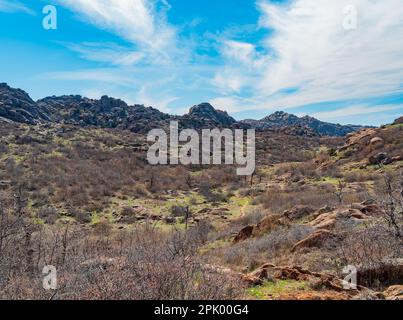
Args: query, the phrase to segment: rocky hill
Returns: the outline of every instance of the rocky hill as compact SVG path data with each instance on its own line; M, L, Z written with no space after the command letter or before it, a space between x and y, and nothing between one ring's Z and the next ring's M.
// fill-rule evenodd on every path
M129 130L136 133L147 133L150 129L159 127L166 128L171 120L177 120L182 128L200 129L205 128L253 128L259 131L279 131L286 134L301 136L344 136L349 133L359 130L360 126L334 124L323 122L311 117L307 116L301 118L284 112L277 112L260 120L249 120L237 121L226 112L218 110L208 103L203 103L192 107L187 115L175 116L163 113L156 109L142 105L136 105L130 106L122 100L104 96L100 99L91 99L77 95L47 97L34 102L24 90L12 88L3 82L0 86L0 119L21 123L34 124L47 122L71 124L83 126L95 126L103 128L116 128Z
M163 123L167 123L171 117L153 108L147 108L142 105L129 106L122 100L104 96L99 100L86 98L79 96L65 96L57 97L53 96L42 99L37 102L37 107L48 115L52 122L56 122L86 126L95 126L105 128L112 128L127 129L139 133L147 132L153 128L160 126Z
M338 152L343 158L355 161L362 161L366 164L371 165L389 165L403 160L403 133L402 135L403 128L401 118L398 118L393 124L381 127L382 128L369 128L347 135L345 145L339 148Z
M312 130L318 134L324 136L344 136L352 132L359 130L363 128L362 126L350 125L343 125L324 122L309 116L300 117L280 111L278 111L260 120L245 120L241 123L245 123L258 130L263 131L274 128L280 128L293 127L308 128Z
M48 121L49 119L46 114L44 114L33 100L29 96L25 91L19 89L15 89L10 87L4 83L0 83L0 118L2 118L20 123L35 124L42 121Z

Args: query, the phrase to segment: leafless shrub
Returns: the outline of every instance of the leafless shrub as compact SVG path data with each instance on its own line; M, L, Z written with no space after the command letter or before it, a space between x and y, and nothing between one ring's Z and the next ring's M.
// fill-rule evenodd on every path
M335 202L333 191L333 186L323 185L321 186L305 186L291 187L286 189L274 188L269 189L265 194L256 198L257 203L262 204L264 208L269 210L273 213L281 213L286 210L290 210L297 205L307 205L313 208L320 208L327 205L333 205Z
M385 219L388 225L395 237L403 241L403 172L401 172L396 179L393 179L391 175L387 174L384 175L384 180L383 185L379 191L378 196L378 201L385 214Z
M246 241L235 244L225 249L223 257L225 263L236 266L253 266L255 261L265 262L270 261L272 262L278 259L286 258L294 244L308 236L313 230L311 227L300 225L296 225L289 228L281 228L271 232L264 236L259 238L253 238Z
M341 265L352 265L356 266L359 272L359 284L365 286L377 288L388 285L401 283L403 275L401 269L401 265L395 265L395 261L403 255L401 242L391 235L386 226L376 224L367 226L359 231L349 232L339 247L338 254L341 260Z
M198 257L198 247L205 242L211 229L208 222L200 222L186 233L177 231L170 234L161 233L148 224L140 226L132 231L113 231L106 220L96 224L92 231L82 226L67 226L63 228L51 226L40 226L31 229L21 221L6 215L2 205L1 215L0 286L0 298L19 299L37 298L44 299L214 299L232 299L239 296L241 288L234 277L209 271ZM57 291L45 291L41 285L41 270L44 265L53 265L57 267L59 285Z

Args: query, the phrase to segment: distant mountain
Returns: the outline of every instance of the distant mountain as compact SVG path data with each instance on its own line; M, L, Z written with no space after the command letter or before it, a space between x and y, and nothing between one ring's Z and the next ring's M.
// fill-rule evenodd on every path
M83 126L94 126L106 128L114 128L130 130L137 133L145 133L154 128L167 128L171 119L179 122L181 128L192 128L196 129L209 128L253 128L260 131L279 131L286 134L304 136L342 136L364 128L360 126L335 124L323 122L311 117L307 116L301 118L294 115L279 111L260 120L249 120L237 121L226 112L215 109L210 103L204 103L193 106L187 115L180 116L170 115L153 108L142 105L136 105L130 106L122 100L104 96L99 99L91 99L76 95L47 97L34 102L24 90L11 88L6 83L0 83L0 120L31 124L35 124L47 122L71 124Z
M265 131L270 129L274 129L291 127L308 128L322 136L344 136L352 132L354 132L364 128L363 126L351 125L343 125L324 122L309 116L300 117L280 111L278 111L260 120L244 120L240 122L250 126L260 131Z

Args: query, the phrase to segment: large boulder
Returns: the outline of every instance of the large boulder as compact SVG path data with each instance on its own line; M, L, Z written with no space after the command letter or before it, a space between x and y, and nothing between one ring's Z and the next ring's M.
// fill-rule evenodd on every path
M380 137L375 137L370 140L370 144L372 147L376 147L380 146L384 144L384 140Z
M261 220L257 225L249 226L244 228L236 235L234 239L234 244L248 239L254 237L261 236L274 230L279 227L288 225L290 223L281 215L269 215Z
M301 205L296 206L290 210L284 211L283 215L289 219L292 220L297 220L309 215L313 213L315 210L310 207Z
M326 242L331 241L339 242L341 240L341 236L331 232L327 230L318 230L313 233L304 239L296 243L293 247L291 251L293 252L300 249L307 248L311 248L315 247L318 248L324 245Z
M400 156L395 156L391 158L391 161L392 163L396 162L403 161L403 157L399 155Z
M337 209L331 212L325 213L318 216L312 221L308 223L308 225L317 229L322 229L329 230L333 229L338 221L343 220L348 221L346 220L351 220L354 222L359 222L370 218L359 210L350 208L352 209Z
M264 218L259 222L254 230L254 235L256 236L260 236L265 234L271 232L277 228L282 226L286 226L289 224L287 220L281 215L270 215Z
M370 216L378 216L382 214L382 209L373 201L365 201L361 203L356 203L351 205L352 208L360 211L364 214Z
M244 228L243 228L235 237L233 241L234 243L238 243L242 241L244 241L252 237L253 233L255 227L253 226L248 226Z
M374 165L387 164L391 163L391 157L390 159L387 153L379 153L375 155L369 157L369 164Z
M377 133L376 129L371 128L367 128L350 134L346 136L348 138L345 145L338 150L338 152L342 152L352 148L355 146L364 144L365 145L370 141L371 137L372 137L377 134Z
M403 285L395 285L390 287L382 293L385 296L386 300L403 300Z

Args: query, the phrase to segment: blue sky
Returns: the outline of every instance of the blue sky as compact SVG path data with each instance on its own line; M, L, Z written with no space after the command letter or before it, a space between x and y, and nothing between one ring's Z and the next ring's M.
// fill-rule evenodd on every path
M259 0L54 0L0 0L0 81L26 90L35 100L49 95L76 94L97 98L105 94L123 99L129 103L151 105L167 112L181 114L194 104L207 101L237 118L261 118L278 109L299 115L309 114L325 121L377 125L390 122L403 114L403 5L400 0L297 0L281 1ZM50 4L57 8L57 30L46 30L42 27L43 7Z

